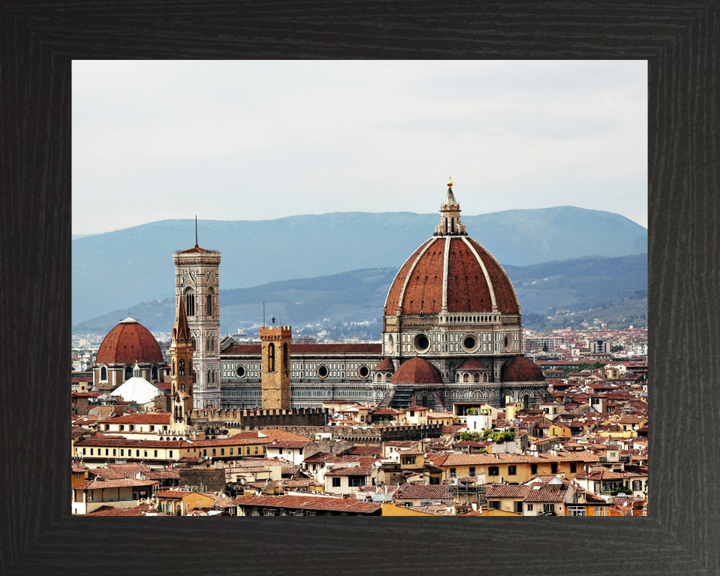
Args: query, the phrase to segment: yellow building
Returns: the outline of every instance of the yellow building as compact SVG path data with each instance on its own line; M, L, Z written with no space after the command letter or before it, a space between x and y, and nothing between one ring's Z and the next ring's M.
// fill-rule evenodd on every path
M157 493L158 504L157 507L159 514L163 514L179 516L187 515L192 510L198 508L205 508L214 506L214 501L211 497L198 492L194 492L175 490L168 490Z
M537 475L552 475L563 474L566 479L572 479L589 464L597 464L599 456L586 452L562 452L557 455L551 454L542 454L535 456L512 454L462 454L456 453L448 455L442 462L436 461L436 465L443 469L443 481L466 477L484 477L486 483L522 483Z

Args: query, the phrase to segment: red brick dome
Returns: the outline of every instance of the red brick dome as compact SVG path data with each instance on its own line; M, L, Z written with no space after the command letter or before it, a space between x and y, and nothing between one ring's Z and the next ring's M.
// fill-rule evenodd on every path
M442 383L442 378L436 367L425 359L416 356L413 358L402 363L391 379L391 383L396 384L433 384Z
M520 309L516 293L509 278L499 263L477 242L468 236L459 235L455 236L437 236L430 239L418 248L402 266L391 286L386 301L386 314L396 314L400 306L403 314L440 314L445 299L448 312L493 312L493 302L500 313L519 314Z
M131 318L127 318L114 327L107 335L99 348L96 359L97 364L123 364L136 362L141 363L159 363L164 361L157 341L149 331L137 321Z
M545 380L542 370L534 362L523 356L515 356L503 365L501 369L501 382L533 382Z

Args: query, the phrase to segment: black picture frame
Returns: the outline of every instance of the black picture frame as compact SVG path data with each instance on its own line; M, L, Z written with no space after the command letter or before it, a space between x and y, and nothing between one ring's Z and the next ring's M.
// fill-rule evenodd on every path
M0 332L2 336L0 422L0 459L4 511L0 525L0 572L4 574L191 574L249 573L378 574L429 573L639 575L720 573L720 505L714 489L720 468L718 353L718 210L720 136L719 51L720 21L717 1L560 2L456 2L444 4L371 0L356 3L153 0L134 2L80 0L32 3L14 0L0 6L0 174L3 197L0 213ZM408 519L396 518L87 518L70 516L70 410L69 379L71 265L71 60L137 58L252 59L293 58L508 59L643 59L649 62L649 306L651 442L649 516L645 518L464 518Z

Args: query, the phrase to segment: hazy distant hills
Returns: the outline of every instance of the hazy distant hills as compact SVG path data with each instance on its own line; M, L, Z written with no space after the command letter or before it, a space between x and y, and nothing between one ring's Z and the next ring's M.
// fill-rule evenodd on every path
M431 236L440 217L436 214L391 213L334 213L291 217L264 221L199 221L199 246L223 252L220 273L222 291L299 278L316 278L356 270L386 268L397 269L422 242ZM195 243L194 220L168 220L73 240L73 325L100 316L111 310L125 310L122 317L138 302L168 298L174 294L173 251L191 248ZM524 266L588 256L615 257L647 252L647 230L623 216L607 212L568 207L516 210L473 216L461 216L469 234L483 245L505 266Z
M251 288L220 290L222 333L233 332L239 327L262 322L262 301L266 303L267 322L274 315L280 325L289 323L296 329L306 324L324 323L329 324L347 322L378 321L372 332L376 338L380 335L382 310L389 287L396 273L396 268L360 270L314 278L274 282ZM592 309L592 313L584 315L591 320L596 317L612 322L642 315L647 307L647 254L614 258L587 258L522 267L508 266L507 271L518 293L526 326L543 323L557 324L556 320L548 321L547 315L555 316L558 309L578 311ZM160 300L152 300L112 312L73 327L75 333L106 333L129 313L152 331L170 332L174 318L174 297ZM581 316L572 316L571 321L580 320Z

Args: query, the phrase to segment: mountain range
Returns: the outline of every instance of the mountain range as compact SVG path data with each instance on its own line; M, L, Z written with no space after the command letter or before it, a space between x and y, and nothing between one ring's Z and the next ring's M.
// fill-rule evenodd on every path
M200 247L221 251L220 279L223 292L236 288L263 287L269 283L301 278L311 279L360 270L397 269L422 242L431 236L439 219L437 214L395 213L338 213L298 216L262 221L198 221ZM163 300L174 295L173 251L191 248L195 242L194 220L159 221L117 231L76 238L72 240L73 331L78 332L79 324L117 310L127 310L144 301ZM530 266L548 262L589 257L618 257L647 252L647 229L615 213L564 206L552 208L507 211L462 217L469 234L484 246L505 266Z
M376 338L380 335L383 308L389 288L397 272L396 268L360 270L314 278L274 282L250 288L220 290L221 333L232 333L238 328L248 328L263 321L263 301L268 323L273 315L279 324L291 324L295 331L308 324L327 326L353 322L372 322L375 326L367 332ZM600 308L603 312L594 315L613 317L612 307L619 301L633 300L631 312L625 305L622 314L640 316L638 310L647 305L647 254L612 258L586 258L521 267L508 266L506 270L518 294L526 328L535 323L546 322L548 315L556 316L560 307L568 312ZM77 325L73 331L78 334L92 333L105 334L128 314L155 332L169 332L175 319L174 297L144 301L126 309L117 310Z

